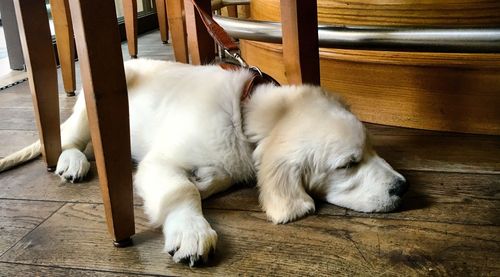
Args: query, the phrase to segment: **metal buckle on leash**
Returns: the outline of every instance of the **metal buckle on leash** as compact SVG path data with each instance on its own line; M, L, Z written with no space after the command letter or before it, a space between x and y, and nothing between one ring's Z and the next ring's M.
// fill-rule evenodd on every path
M241 56L239 50L233 51L232 52L226 49L224 49L224 52L228 55L234 59L238 62L240 66L247 68L249 68L249 66Z
M258 73L261 76L259 77L263 77L263 73L262 72L258 67L254 66L249 66L243 58L241 57L240 52L239 50L234 51L230 51L226 49L224 49L224 52L232 58L238 62L241 67L247 68L253 71Z

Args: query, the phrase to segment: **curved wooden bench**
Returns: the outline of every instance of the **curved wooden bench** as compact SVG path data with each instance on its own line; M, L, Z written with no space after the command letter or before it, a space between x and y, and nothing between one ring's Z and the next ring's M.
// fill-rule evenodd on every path
M363 120L369 122L390 125L434 130L489 134L500 134L500 54L433 53L332 49L321 48L321 85L327 89L343 95L354 111ZM362 0L354 2L344 1L318 0L318 19L320 23L328 24L370 26L411 26L484 27L500 25L500 2L471 0L460 2L428 0L417 4L407 0L398 0L380 4L369 4L373 1ZM242 56L251 64L255 64L281 82L286 84L286 74L282 60L281 45L241 40ZM252 19L274 21L280 21L279 0L252 0L251 9Z

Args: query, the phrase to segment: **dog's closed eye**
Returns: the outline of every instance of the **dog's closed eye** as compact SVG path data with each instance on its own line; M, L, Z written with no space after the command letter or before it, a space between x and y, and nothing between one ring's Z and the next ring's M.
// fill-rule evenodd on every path
M356 160L352 160L354 159L350 160L346 163L341 166L337 167L337 169L347 169L355 167L358 165L359 165L360 161Z

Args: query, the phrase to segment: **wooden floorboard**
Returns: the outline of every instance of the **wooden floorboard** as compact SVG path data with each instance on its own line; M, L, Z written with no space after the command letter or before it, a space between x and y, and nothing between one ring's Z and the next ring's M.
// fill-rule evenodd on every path
M138 276L136 277L158 276L158 275L124 273L108 271L84 270L80 269L51 266L29 265L17 263L12 263L0 262L0 268L1 272L0 276L40 276L63 277L73 276L86 277L133 277Z
M251 185L241 185L207 199L203 204L205 215L219 235L218 248L214 260L205 268L192 268L173 263L168 255L162 252L163 238L160 231L149 227L142 210L142 200L135 196L137 233L134 238L135 246L123 250L112 247L106 228L95 166L92 162L91 174L82 184L63 183L59 177L47 172L41 158L6 172L0 173L0 276L147 276L254 275L365 276L369 275L392 276L500 276L500 151L500 137L426 131L370 124L366 124L378 153L407 178L411 186L399 211L385 214L369 214L356 212L318 201L316 213L296 222L285 225L274 225L267 220L259 205L257 189ZM0 158L37 140L28 82L0 91ZM162 45L158 31L139 37L139 57L173 60L171 45ZM59 97L63 120L69 115L76 98L66 96L59 80ZM77 73L77 88L80 88L80 77ZM129 59L125 44L124 59Z
M39 202L16 200L8 200L0 199L0 256L8 250L12 246L46 219L63 205L62 203L48 202Z
M211 265L196 269L173 263L166 254L162 253L163 241L161 231L149 229L141 209L136 210L137 233L134 247L120 249L112 248L106 232L102 204L66 204L62 209L47 220L1 257L1 261L123 272L173 275L203 275L207 274L228 275L243 274L265 276L276 274L284 275L297 274L316 276L385 274L392 275L423 275L432 271L437 274L455 276L480 272L494 275L500 273L500 240L496 234L500 231L498 226L474 226L440 223L332 216L314 215L287 225L274 225L268 222L262 212L254 212L210 209L205 211L207 218L219 235L218 249Z

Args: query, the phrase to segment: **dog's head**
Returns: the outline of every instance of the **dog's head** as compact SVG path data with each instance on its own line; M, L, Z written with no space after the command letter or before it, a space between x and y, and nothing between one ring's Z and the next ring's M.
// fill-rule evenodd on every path
M286 223L314 210L314 202L310 196L320 197L333 204L363 212L387 212L396 208L408 187L404 177L396 171L373 150L363 125L346 107L338 98L322 91L319 87L308 86L287 86L278 88L264 87L258 89L273 91L256 92L246 116L247 123L246 134L258 144L253 154L258 170L258 183L260 190L260 201L269 218L276 223Z

